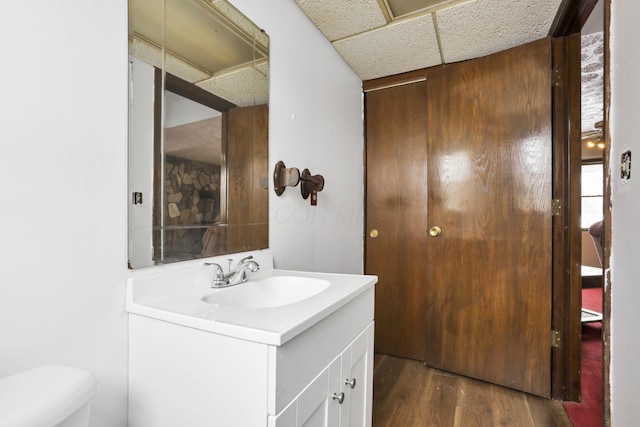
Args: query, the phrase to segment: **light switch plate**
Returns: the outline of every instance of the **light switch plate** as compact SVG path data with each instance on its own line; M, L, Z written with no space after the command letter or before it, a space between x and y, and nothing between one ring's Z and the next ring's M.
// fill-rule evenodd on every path
M132 195L132 203L135 205L142 204L142 193L140 192L133 192Z
M621 180L626 181L630 179L631 175L631 152L632 151L628 150L621 155L621 166L620 164L621 170Z

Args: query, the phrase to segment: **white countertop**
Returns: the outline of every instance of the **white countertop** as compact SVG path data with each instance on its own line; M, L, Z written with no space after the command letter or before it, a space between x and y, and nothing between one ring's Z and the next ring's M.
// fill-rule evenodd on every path
M258 272L249 276L249 281L272 276L306 277L326 280L331 283L328 288L313 296L294 303L275 307L249 309L206 303L201 298L219 291L210 287L212 271L203 267L197 267L187 270L137 276L128 278L126 308L128 312L232 337L273 345L281 345L315 324L373 286L377 281L377 276L304 272L271 269L268 264Z

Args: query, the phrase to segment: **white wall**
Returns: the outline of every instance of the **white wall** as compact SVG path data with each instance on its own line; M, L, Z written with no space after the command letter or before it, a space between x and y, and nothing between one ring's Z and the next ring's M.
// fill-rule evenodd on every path
M637 125L640 114L640 80L637 73L640 68L640 52L636 44L640 38L640 28L637 24L637 19L640 14L640 1L612 1L611 32L611 117L610 124L612 144L611 148L612 218L611 287L612 302L611 335L611 388L612 424L618 426L636 425L640 416L640 406L638 402L640 382L640 372L637 366L640 355L640 318L637 313L640 300L640 268L639 255L640 229L637 225L640 212L640 170L637 166L640 162L640 130ZM633 161L631 180L622 185L620 179L619 163L621 154L631 148Z
M87 369L96 375L100 389L93 403L91 426L126 426L127 327L124 306L127 254L127 1L52 1L13 2L0 13L0 46L6 60L0 70L0 79L3 83L0 178L0 223L3 227L0 269L0 377L43 363L58 363ZM325 175L326 189L319 194L319 206L313 209L299 196L299 188L290 189L279 199L271 192L270 241L277 267L359 273L362 269L363 143L361 82L291 0L236 0L238 7L271 35L270 165L278 160Z
M44 363L57 363L88 369L98 378L99 390L93 406L93 425L109 427L126 425L126 375L127 343L124 298L127 256L126 160L127 152L127 2L66 1L56 2L38 0L5 4L0 15L0 47L4 60L0 69L2 116L0 143L2 153L0 187L1 260L0 267L0 377Z
M273 251L276 268L353 273L361 273L363 268L363 151L364 143L361 81L310 21L297 7L293 0L232 0L234 5L270 35L270 175L276 162L281 159L289 167L308 168L312 174L323 174L326 188L318 194L318 206L311 208L309 200L302 200L299 187L288 187L280 198L270 188L270 247Z

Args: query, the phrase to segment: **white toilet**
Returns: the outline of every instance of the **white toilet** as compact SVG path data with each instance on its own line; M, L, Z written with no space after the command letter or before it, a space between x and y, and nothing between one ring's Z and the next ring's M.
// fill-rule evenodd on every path
M90 401L96 393L97 385L95 378L89 372L79 369L53 365L45 365L4 378L0 378L0 427L87 427L89 418Z

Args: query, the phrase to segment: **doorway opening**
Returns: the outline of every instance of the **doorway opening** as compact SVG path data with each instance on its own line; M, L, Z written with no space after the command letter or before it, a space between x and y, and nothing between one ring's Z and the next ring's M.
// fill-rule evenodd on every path
M581 30L581 175L581 214L580 221L582 250L581 251L581 361L580 365L581 379L580 402L565 402L564 406L568 416L574 425L603 425L603 313L604 221L604 157L605 149L604 126L604 71L605 49L604 22L604 0L599 0Z

